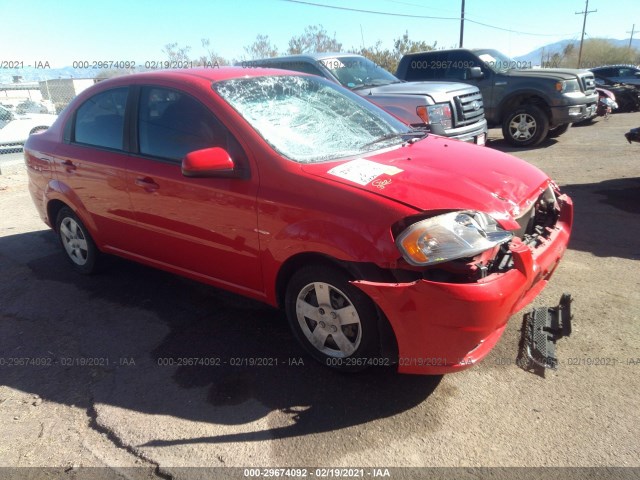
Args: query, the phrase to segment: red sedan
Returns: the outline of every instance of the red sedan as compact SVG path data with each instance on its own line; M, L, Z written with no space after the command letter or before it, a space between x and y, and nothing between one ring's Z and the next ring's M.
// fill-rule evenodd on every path
M102 253L113 254L185 276L284 308L295 336L312 356L330 367L354 371L371 365L397 364L399 372L434 374L453 372L471 366L487 354L500 337L510 316L528 304L544 287L567 247L572 221L572 203L542 171L509 155L416 131L360 97L320 77L266 69L218 68L133 74L102 82L79 94L48 131L30 137L25 147L31 194L42 219L55 230L72 266L81 273L94 272Z

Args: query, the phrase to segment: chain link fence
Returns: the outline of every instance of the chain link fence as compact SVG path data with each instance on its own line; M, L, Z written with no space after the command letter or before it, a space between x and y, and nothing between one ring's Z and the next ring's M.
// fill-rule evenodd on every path
M12 82L0 83L0 105L6 109L18 115L29 114L46 114L57 115L68 105L75 96L98 81L96 78L68 78L48 79L36 81L23 81L20 76L14 76Z

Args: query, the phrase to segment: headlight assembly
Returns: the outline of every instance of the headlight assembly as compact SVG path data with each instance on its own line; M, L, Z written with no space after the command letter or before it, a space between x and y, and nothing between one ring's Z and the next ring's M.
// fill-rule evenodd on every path
M439 124L446 128L452 128L452 114L450 105L447 103L439 103L434 105L430 105L420 106L416 108L417 115L423 120L425 124L435 125Z
M485 213L474 211L458 211L437 216L417 222L405 229L396 239L396 244L407 262L416 266L427 266L460 258L471 257L510 240L514 234L501 228L494 219Z
M557 92L566 93L580 91L580 86L577 80L573 79L569 80L559 81L555 84Z

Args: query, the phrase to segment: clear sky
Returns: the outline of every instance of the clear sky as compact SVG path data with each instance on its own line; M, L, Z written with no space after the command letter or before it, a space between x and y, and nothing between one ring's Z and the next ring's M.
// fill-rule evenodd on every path
M203 54L201 38L209 38L214 51L228 59L240 59L244 53L243 47L252 43L257 34L265 34L284 53L291 36L302 34L306 25L321 24L343 44L344 51L380 40L384 47L392 48L393 39L408 31L410 39L436 43L440 47L458 47L461 0L307 0L311 3L408 16L393 16L328 8L282 0L0 0L0 17L2 24L0 43L0 60L42 61L48 61L52 67L70 66L76 60L136 60L166 60L161 50L166 43L177 42L182 46L190 45L193 58ZM493 26L465 22L464 47L494 47L512 56L525 54L543 45L565 39L580 39L583 17L574 13L585 9L585 0L466 0L466 19ZM589 9L598 11L588 15L586 37L628 38L633 24L640 30L640 0L590 0ZM449 20L422 17L454 18Z

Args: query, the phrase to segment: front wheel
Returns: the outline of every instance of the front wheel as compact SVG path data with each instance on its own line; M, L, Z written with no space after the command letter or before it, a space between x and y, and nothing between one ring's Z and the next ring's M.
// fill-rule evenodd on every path
M516 108L505 117L502 127L503 135L507 142L516 147L520 147L533 146L537 145L545 139L549 130L549 121L545 113L538 107L534 105L524 105Z
M349 283L348 276L338 269L323 266L303 267L295 273L288 284L285 301L286 314L291 328L298 341L315 359L327 366L344 371L357 371L365 369L374 362L374 357L378 352L377 311L374 304L365 294Z
M64 207L59 212L57 216L56 229L59 239L68 259L76 271L85 274L90 274L95 271L99 252L87 229L77 215L69 207Z

